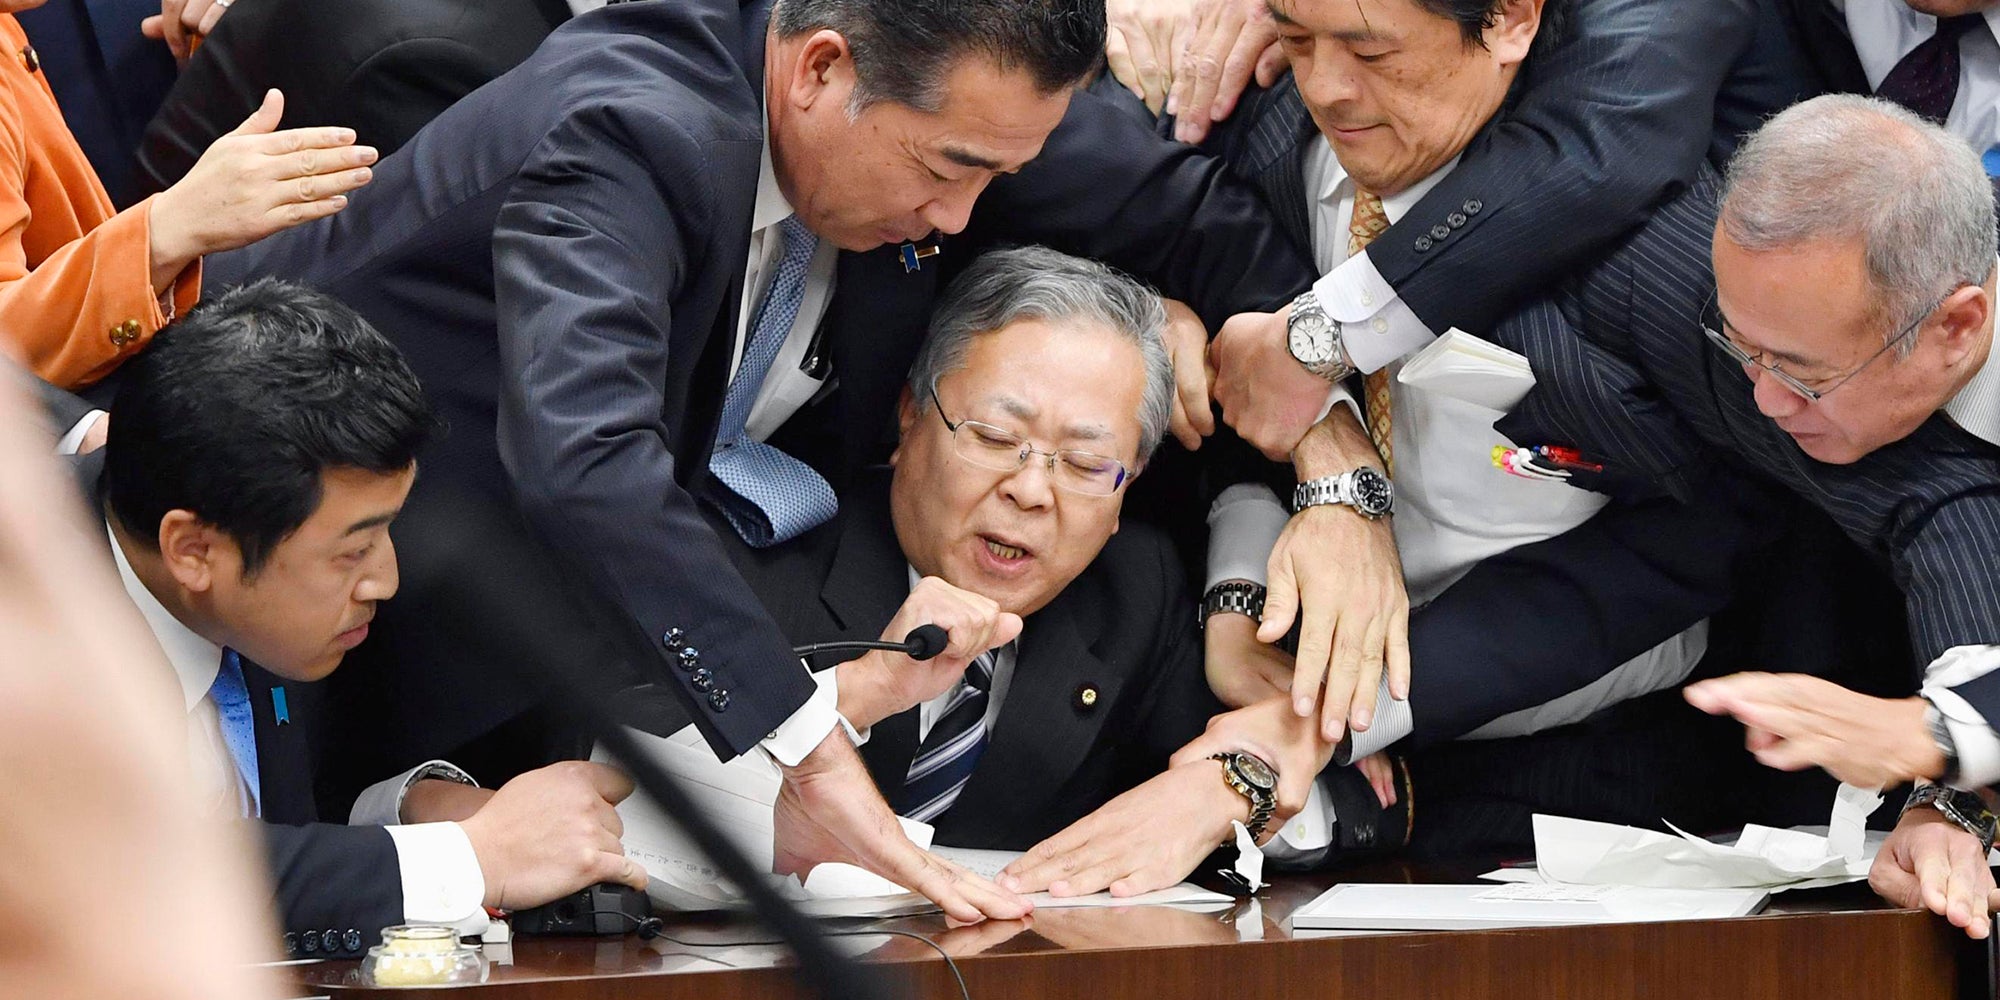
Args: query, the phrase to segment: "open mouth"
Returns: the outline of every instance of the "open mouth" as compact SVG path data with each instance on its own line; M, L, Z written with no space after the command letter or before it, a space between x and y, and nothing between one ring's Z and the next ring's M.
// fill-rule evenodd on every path
M1024 547L1007 543L992 536L982 535L981 540L990 554L995 558L1004 562L1012 562L1028 558L1032 553Z

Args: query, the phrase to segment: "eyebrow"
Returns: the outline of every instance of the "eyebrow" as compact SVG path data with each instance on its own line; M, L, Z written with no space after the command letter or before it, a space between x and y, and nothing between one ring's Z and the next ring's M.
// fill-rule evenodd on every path
M389 524L400 512L399 510L363 519L352 524L343 535L343 537L349 536Z
M940 149L941 155L948 160L962 166L998 172L1003 171L1003 163L955 145L946 145Z
M1062 430L1062 440L1107 441L1116 436L1102 424L1070 424ZM1024 401L1011 397L1003 397L993 401L995 405L1009 416L1024 421L1032 421L1039 412Z
M1800 369L1824 368L1829 366L1822 362L1787 352L1766 348L1762 348L1755 353L1767 355L1779 362ZM1741 330L1732 323L1722 311L1718 303L1715 307L1717 317L1725 332L1741 334Z

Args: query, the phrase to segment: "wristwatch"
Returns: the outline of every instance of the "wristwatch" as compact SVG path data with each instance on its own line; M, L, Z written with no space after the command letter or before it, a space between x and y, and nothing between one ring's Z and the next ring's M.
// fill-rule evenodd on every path
M1222 762L1224 779L1234 791L1244 796L1251 803L1251 816L1245 826L1253 840L1260 839L1273 814L1275 806L1275 789L1279 775L1270 765L1257 756L1242 752L1216 753L1210 758ZM1225 846L1231 841L1224 840Z
M1985 804L1978 794L1939 784L1920 784L1913 789L1902 810L1904 814L1915 808L1928 805L1936 809L1949 820L1979 839L1982 856L1991 849L2000 820Z
M1233 613L1247 616L1254 621L1261 622L1266 593L1264 586L1242 580L1233 580L1219 583L1210 588L1203 597L1198 624L1204 627L1208 619L1218 613Z
M1393 490L1390 479L1377 469L1363 466L1338 475L1314 479L1299 483L1294 491L1293 508L1295 513L1311 506L1333 504L1350 506L1366 518L1377 519L1392 512Z
M1289 350L1293 357L1310 372L1332 383L1340 382L1355 371L1342 342L1340 323L1327 314L1313 291L1308 289L1293 300L1287 324Z
M1943 757L1944 763L1943 771L1937 780L1939 784L1950 785L1958 779L1960 763L1955 741L1945 718L1937 705L1926 699L1924 722L1931 739Z

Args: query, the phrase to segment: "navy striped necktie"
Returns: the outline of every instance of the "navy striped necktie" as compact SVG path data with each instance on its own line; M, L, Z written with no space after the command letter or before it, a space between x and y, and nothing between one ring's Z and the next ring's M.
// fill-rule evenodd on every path
M985 720L998 650L991 650L975 658L913 758L905 783L893 801L898 815L923 822L932 822L953 805L989 743L988 729Z

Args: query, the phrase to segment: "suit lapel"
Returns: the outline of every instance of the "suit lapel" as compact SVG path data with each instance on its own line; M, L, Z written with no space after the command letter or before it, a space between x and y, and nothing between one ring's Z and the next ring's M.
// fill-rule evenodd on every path
M1080 599L1066 593L1029 619L1019 645L1012 676L987 749L956 804L944 817L951 826L975 825L1004 841L1018 831L1035 829L1056 796L1091 753L1127 678L1114 672L1089 648L1087 622L1095 617ZM1095 711L1076 708L1076 689L1086 682L1098 690Z
M843 529L819 597L839 631L827 640L868 640L876 638L909 594L908 567L894 534L882 483L872 481L851 493L850 508L843 518ZM879 787L890 791L902 784L917 749L918 711L912 708L876 723L861 753Z
M822 338L841 390L833 395L843 469L859 469L878 463L893 449L895 402L928 324L931 307L938 293L941 266L938 257L929 258L915 271L906 271L896 245L861 253L843 252L838 256L834 294L822 323ZM946 255L957 249L948 242L940 242Z
M254 722L263 818L270 822L295 824L311 822L317 819L307 740L300 720L301 699L310 699L309 686L287 682L245 660L244 667L245 684Z

